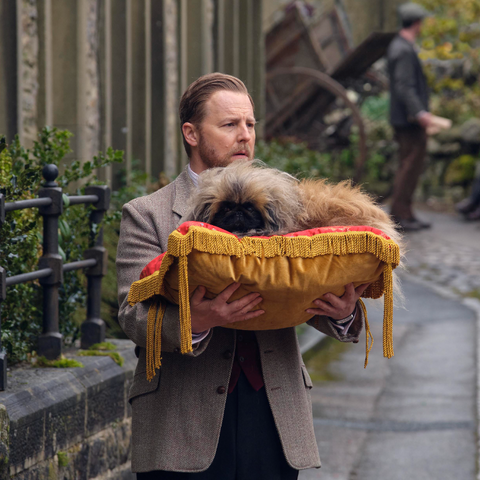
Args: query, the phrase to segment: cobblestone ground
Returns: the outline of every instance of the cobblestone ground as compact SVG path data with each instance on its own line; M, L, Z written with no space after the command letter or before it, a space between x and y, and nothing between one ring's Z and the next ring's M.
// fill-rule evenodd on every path
M407 272L423 279L447 288L460 296L480 298L480 222L473 223L465 222L459 215L430 212L423 211L419 214L422 219L432 222L432 229L406 234L407 248L406 262Z

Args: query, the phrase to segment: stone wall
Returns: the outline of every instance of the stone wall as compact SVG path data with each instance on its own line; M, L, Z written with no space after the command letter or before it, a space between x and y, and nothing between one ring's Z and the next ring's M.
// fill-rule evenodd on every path
M21 131L24 141L27 146L31 146L37 135L37 99L39 82L38 78L39 74L39 64L38 59L39 49L38 26L38 9L37 0L22 0L20 16L18 25L21 29L21 47L20 66L19 70L21 75L20 107Z
M19 480L92 479L114 478L121 479L135 479L130 469L130 440L131 414L127 398L136 363L133 343L126 340L114 340L118 347L118 351L124 359L124 364L121 368L109 357L73 357L85 364L83 368L54 369L50 368L14 368L9 375L7 391L0 393L0 479L14 478Z
M88 0L87 4L86 27L86 62L85 66L86 74L86 89L85 93L86 99L86 147L85 151L86 159L90 159L97 154L100 149L101 128L100 123L100 86L99 43L98 0Z

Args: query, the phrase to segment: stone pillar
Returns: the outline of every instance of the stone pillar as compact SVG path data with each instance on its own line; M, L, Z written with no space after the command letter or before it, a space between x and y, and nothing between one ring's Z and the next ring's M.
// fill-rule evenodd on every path
M146 119L146 60L145 37L145 14L146 0L131 0L128 14L130 18L129 23L128 46L127 46L130 57L128 61L127 74L130 80L130 90L129 94L130 111L129 126L127 135L130 137L131 146L130 155L129 169L133 168L130 162L134 159L139 161L137 167L147 172L146 165L147 150L145 141Z
M99 96L100 100L99 104L100 120L100 148L103 152L112 145L112 7L111 0L100 0L98 7L98 47L99 49L98 54L100 59L99 70ZM112 188L113 166L109 165L97 173L100 179L106 182L109 187Z
M18 131L17 106L17 76L18 72L17 63L17 44L16 31L17 3L10 0L0 0L0 105L3 105L0 109L0 135L5 135L9 144L15 135Z
M128 0L113 0L111 3L111 25L115 27L111 31L111 85L106 85L106 89L111 89L111 145L114 149L123 150L125 153L125 160L129 163L129 155L127 155L127 47L127 6ZM120 176L120 171L126 165L114 164L112 167L112 185L114 189L118 189L122 184Z
M99 13L97 0L85 0L85 6L86 12L82 12L85 17L85 30L80 32L79 44L84 42L86 50L85 57L80 61L85 62L85 91L82 90L79 92L79 109L84 109L85 115L85 122L81 124L85 126L85 145L84 160L91 160L94 155L97 155L101 148L100 102L100 66L98 60L99 48L98 19ZM80 97L81 94L85 94L83 98Z
M52 13L51 0L38 0L38 23L39 53L38 57L39 65L39 79L37 107L37 121L38 129L41 130L45 125L53 126L53 111L52 56Z
M169 161L166 157L165 146L165 128L167 115L165 105L166 100L165 95L165 78L166 72L165 65L164 39L165 31L167 27L164 22L163 1L153 0L151 4L151 20L150 25L151 31L151 172L154 179L158 178L160 173L164 172Z
M18 71L17 84L17 112L18 132L21 142L27 147L31 147L37 136L37 106L38 84L39 67L38 56L39 45L38 30L38 8L37 1L33 0L16 0L17 10L17 67Z
M186 29L186 16L178 16L186 7L186 0L180 0L180 13L175 0L163 0L163 22L164 30L163 34L164 78L164 90L163 94L164 102L164 172L170 179L179 172L182 166L186 164L186 155L183 149L179 130L178 109L179 98L187 86L186 73L186 45L183 41ZM176 25L180 23L180 33ZM179 46L179 36L180 38L180 49ZM180 78L178 73L180 69Z
M100 148L99 132L100 128L99 95L99 68L97 60L98 41L97 30L97 0L63 0L51 2L52 34L52 70L53 124L59 128L70 130L75 135L71 142L73 152L72 157L81 161L89 160Z
M225 44L224 57L224 72L238 77L240 75L239 54L239 28L240 8L240 4L239 0L225 0L224 15L225 15L224 26L224 34L223 36Z

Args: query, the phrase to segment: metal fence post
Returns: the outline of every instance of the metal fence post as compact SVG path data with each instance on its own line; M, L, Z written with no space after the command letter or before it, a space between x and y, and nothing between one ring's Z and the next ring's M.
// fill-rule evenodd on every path
M7 387L7 355L1 344L1 317L2 303L6 298L6 272L4 268L0 267L0 391L5 391Z
M105 212L108 210L110 201L110 189L106 186L88 186L85 192L86 195L96 195L98 200L93 206L93 211L91 212L90 221L92 228L91 248L84 252L84 258L89 259L94 258L97 262L95 266L90 268L86 271L87 281L87 317L81 328L81 347L85 349L96 343L104 342L105 338L105 323L101 318L101 284L103 276L107 274L107 265L108 253L103 244L103 227L97 232L95 232L93 225L100 225L103 219Z
M41 172L46 181L43 188L38 191L39 198L47 197L52 199L51 205L40 207L39 211L43 218L43 254L39 261L39 269L52 268L52 274L39 280L43 288L43 331L38 340L38 354L44 356L48 359L55 359L61 356L62 350L62 336L59 332L59 287L63 280L63 261L58 252L58 219L63 211L63 205L62 190L55 181L58 175L58 168L54 165L46 165Z

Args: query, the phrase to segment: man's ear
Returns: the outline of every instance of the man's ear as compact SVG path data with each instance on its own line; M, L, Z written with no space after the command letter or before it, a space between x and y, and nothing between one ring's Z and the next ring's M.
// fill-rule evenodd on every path
M197 127L193 124L189 122L185 122L182 126L182 130L184 137L186 141L190 146L195 147L198 145L198 131Z

